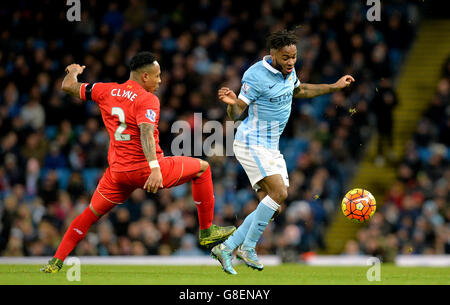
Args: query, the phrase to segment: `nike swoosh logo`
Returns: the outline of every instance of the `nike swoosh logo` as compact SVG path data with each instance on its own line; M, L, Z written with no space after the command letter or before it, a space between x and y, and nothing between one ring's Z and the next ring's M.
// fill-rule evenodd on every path
M202 203L199 201L194 201L194 203L198 205Z
M271 85L273 86L269 86L269 89L272 89L276 84Z

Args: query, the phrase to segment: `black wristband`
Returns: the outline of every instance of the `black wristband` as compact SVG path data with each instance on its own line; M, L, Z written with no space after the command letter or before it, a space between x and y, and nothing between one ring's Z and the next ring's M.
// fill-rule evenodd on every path
M92 100L92 89L94 85L95 84L88 84L85 89L85 99L88 100Z

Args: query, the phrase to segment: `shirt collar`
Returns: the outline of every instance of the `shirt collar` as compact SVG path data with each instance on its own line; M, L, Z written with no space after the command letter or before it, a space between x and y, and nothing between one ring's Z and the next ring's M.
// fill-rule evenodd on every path
M281 73L280 71L276 69L271 65L272 59L270 55L267 55L263 57L263 63L264 67L265 67L270 71L275 74L279 73L280 75Z
M135 88L143 89L145 90L138 82L130 79L129 79L124 83L126 84L134 87Z
M129 79L125 82L128 84L137 86L141 87L141 85L137 82L133 80Z

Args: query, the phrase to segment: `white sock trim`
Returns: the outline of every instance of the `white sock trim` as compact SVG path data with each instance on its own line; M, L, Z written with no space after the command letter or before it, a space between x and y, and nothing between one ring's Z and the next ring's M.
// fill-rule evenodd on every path
M268 194L267 196L262 199L261 203L265 205L271 209L275 211L277 211L280 206L280 205L275 202Z

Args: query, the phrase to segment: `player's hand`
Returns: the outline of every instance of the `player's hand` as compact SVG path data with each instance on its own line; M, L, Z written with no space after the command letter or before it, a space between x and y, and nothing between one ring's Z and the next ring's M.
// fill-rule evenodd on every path
M155 193L157 192L159 188L163 188L163 180L160 168L156 167L151 170L151 173L146 181L144 186L144 190L146 190L149 192Z
M346 75L342 77L334 84L337 89L343 89L351 85L352 82L355 82L354 78L350 75Z
M65 70L67 74L68 73L72 73L73 72L77 74L77 75L83 73L83 72L86 67L85 65L81 66L78 64L72 64L68 66L67 66Z
M221 101L227 104L232 105L236 104L237 100L237 96L236 95L233 91L226 87L223 87L218 90L218 96Z

